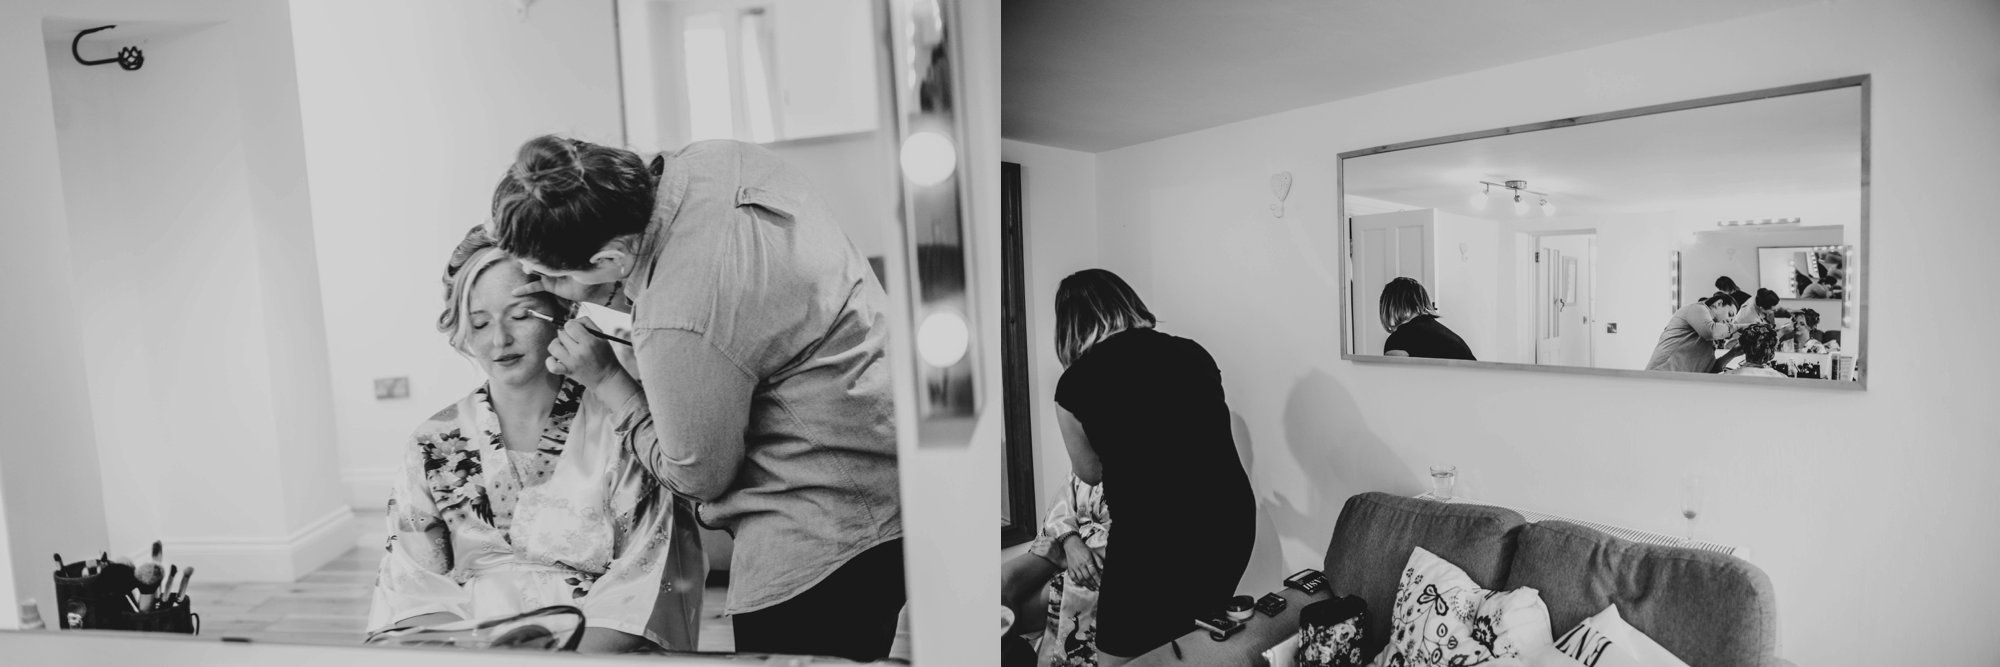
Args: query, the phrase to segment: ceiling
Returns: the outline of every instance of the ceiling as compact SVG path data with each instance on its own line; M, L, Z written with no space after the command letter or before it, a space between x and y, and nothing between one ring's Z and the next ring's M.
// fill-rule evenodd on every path
M1328 0L1006 0L1003 4L1003 137L1086 152L1099 152L1243 120L1517 62L1824 0L1677 0L1673 2L1603 2L1599 0L1543 0L1505 3L1464 0L1398 0L1390 3Z
M1677 210L1696 202L1743 202L1804 196L1857 195L1861 180L1861 103L1859 87L1836 89L1402 150L1347 159L1341 165L1346 194L1412 208L1431 208L1486 219L1535 218L1544 214L1532 206L1525 216L1513 213L1511 198L1499 187L1487 202L1474 199L1484 181L1526 180L1526 189L1548 194L1555 216L1614 215Z

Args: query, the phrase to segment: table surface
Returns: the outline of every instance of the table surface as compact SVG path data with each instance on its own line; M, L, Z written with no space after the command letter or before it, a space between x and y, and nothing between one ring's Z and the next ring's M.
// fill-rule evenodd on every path
M1275 616L1267 616L1260 612L1256 613L1245 628L1227 640L1218 642L1212 639L1206 630L1194 628L1190 619L1191 631L1176 640L1181 653L1177 656L1172 645L1161 647L1138 657L1131 663L1132 667L1195 665L1206 667L1259 667L1263 665L1262 653L1298 631L1300 610L1306 605L1333 597L1330 591L1323 591L1313 596L1294 589L1286 588L1278 592L1288 601L1287 608ZM1266 590L1246 593L1260 599Z

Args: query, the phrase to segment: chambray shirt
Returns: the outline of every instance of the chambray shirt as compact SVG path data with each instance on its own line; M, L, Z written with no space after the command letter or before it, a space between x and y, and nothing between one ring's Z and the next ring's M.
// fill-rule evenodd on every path
M707 140L666 156L641 262L624 288L633 303L635 355L645 395L622 406L623 428L641 463L671 491L700 500L700 520L735 537L726 614L751 612L788 600L814 586L860 552L902 536L885 294L870 267L802 177L765 148L740 142Z

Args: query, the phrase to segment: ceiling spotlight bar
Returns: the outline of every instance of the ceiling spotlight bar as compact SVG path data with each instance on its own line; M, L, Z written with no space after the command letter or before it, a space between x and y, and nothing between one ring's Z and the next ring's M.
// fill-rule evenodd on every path
M1485 191L1490 192L1490 187L1501 187L1514 192L1517 197L1523 193L1536 195L1546 199L1550 195L1547 193L1529 190L1526 189L1527 181L1523 180L1509 180L1502 183L1483 181L1479 181L1482 185L1487 186Z

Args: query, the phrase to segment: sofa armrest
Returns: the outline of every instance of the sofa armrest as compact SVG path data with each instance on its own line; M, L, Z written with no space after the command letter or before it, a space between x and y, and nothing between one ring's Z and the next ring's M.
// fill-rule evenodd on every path
M1225 641L1214 641L1207 631L1193 627L1193 619L1188 619L1191 631L1176 640L1181 654L1177 657L1173 646L1162 646L1136 658L1130 665L1134 667L1161 666L1171 667L1189 665L1224 667L1264 667L1263 652L1297 634L1301 609L1308 604L1331 598L1330 592L1324 590L1315 595L1308 595L1298 590L1287 588L1279 592L1288 602L1286 609L1274 617L1255 613L1244 629Z

